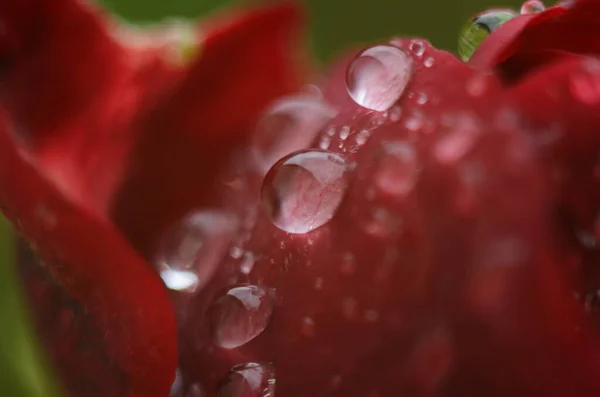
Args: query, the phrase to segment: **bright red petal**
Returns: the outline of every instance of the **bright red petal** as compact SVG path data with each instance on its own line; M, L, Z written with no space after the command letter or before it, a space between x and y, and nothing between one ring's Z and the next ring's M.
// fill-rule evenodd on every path
M17 226L42 260L43 273L52 287L44 283L37 288L29 283L30 292L41 294L34 305L56 311L57 316L40 325L40 331L46 338L60 326L61 321L71 324L63 335L55 335L57 345L51 345L51 349L58 353L55 357L62 380L73 396L101 396L163 397L167 394L174 376L176 364L176 330L172 307L160 279L132 249L114 228L65 198L52 182L44 178L38 163L14 142L14 133L3 124L0 133L0 187L3 212ZM33 275L29 281L36 282L39 278ZM59 296L64 310L57 306ZM42 291L52 289L52 295Z

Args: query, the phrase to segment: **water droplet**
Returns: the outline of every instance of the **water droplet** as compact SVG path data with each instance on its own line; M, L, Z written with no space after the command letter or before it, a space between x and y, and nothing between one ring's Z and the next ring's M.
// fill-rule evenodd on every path
M373 310L367 310L365 313L365 320L368 322L376 322L379 318L379 314L377 311Z
M389 113L389 117L392 122L396 122L400 120L402 113L402 111L400 107L399 106L395 106L391 108Z
M324 281L323 278L319 277L318 276L315 280L314 288L317 290L322 290L323 288Z
M519 12L523 15L527 14L531 14L541 12L545 10L545 6L542 1L538 0L529 0L524 2Z
M344 126L340 131L340 140L342 140L342 141L347 139L350 133L350 129L348 126Z
M428 100L428 97L426 93L420 92L417 94L417 98L416 100L417 104L422 105L426 104Z
M342 302L342 315L348 320L352 320L356 317L357 311L357 306L358 304L356 300L352 298L345 298Z
M256 133L253 137L252 147L259 163L264 171L268 170L274 163L284 156L295 151L309 147L323 126L336 115L336 111L329 105L319 98L308 94L294 96L285 98L274 103L267 111L265 115L258 123Z
M411 58L401 50L392 46L382 45L369 48L361 53L353 60L348 69L346 79L348 92L354 101L361 106L375 111L384 111L390 108L400 97L404 91L411 77L413 68Z
M341 273L345 275L352 275L355 273L356 269L356 261L353 254L349 252L347 252L342 255L342 257L340 269Z
M240 270L242 273L247 275L251 273L255 263L255 258L253 253L251 252L246 252L243 257L242 263L240 265Z
M314 320L310 317L303 317L302 322L301 333L305 336L310 337L314 337L315 335L315 325Z
M436 159L443 164L453 164L469 152L473 147L479 135L479 130L473 120L468 117L462 117L460 121L449 130L444 136L439 139L434 148L434 154Z
M400 223L390 212L382 208L374 208L371 210L370 217L365 221L364 228L365 232L375 237L384 238L398 230Z
M469 80L466 85L466 91L472 96L477 98L483 96L490 87L492 78L493 80L493 75L488 74L484 73L478 73Z
M331 145L331 139L328 137L326 136L322 138L319 144L320 149L325 150L329 149L330 143Z
M225 253L232 236L238 225L237 218L231 214L216 210L214 211L200 211L187 216L171 227L163 237L160 243L159 254L157 260L157 266L161 276L168 288L180 291L193 291L205 285L211 278L219 262Z
M244 363L235 366L231 368L227 376L221 384L218 393L218 397L274 397L275 389L275 372L272 364Z
M404 123L405 127L409 130L415 132L419 130L423 127L424 123L424 117L422 113L418 111L416 111L407 117Z
M424 60L423 65L428 68L432 67L433 66L435 62L434 58L430 57L429 57Z
M209 310L209 315L213 340L216 345L228 349L236 348L247 343L262 333L268 325L273 309L273 303L271 298L262 287L254 285L246 285L233 288L214 302Z
M421 40L413 40L410 45L410 49L416 56L421 57L425 52L425 43Z
M239 259L243 256L244 252L244 251L241 247L235 246L234 246L230 248L229 251L230 256L234 259Z
M262 188L262 204L267 215L275 225L286 232L298 234L306 233L327 223L335 214L346 192L347 182L345 175L347 169L345 161L342 157L329 152L316 150L308 150L295 153L279 161L268 173L264 180Z
M416 153L412 146L405 142L398 141L383 144L382 149L382 154L379 159L377 169L375 175L375 185L382 191L392 195L401 196L406 196L413 188L417 180L419 170Z
M458 53L460 57L464 62L468 61L482 42L496 29L504 23L518 15L513 10L507 9L490 9L479 14L472 19L468 21L462 29L459 36L458 49Z
M364 145L370 136L371 133L369 131L365 130L362 130L357 134L356 139L356 143L359 145Z
M600 74L587 70L582 70L575 73L571 76L569 86L571 94L582 103L591 106L597 105L600 101Z

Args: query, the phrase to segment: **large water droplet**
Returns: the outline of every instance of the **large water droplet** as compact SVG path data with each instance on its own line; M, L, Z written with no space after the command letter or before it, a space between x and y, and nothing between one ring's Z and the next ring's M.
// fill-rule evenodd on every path
M545 6L542 1L538 0L529 0L524 2L520 10L521 15L527 14L531 14L541 12L545 10Z
M274 224L281 229L290 233L300 234L308 232L323 225L334 216L344 196L347 186L347 181L345 175L347 169L345 161L342 157L326 151L318 150L306 150L289 155L274 165L265 178L262 189L262 204L267 215Z
M389 194L399 196L406 196L413 188L417 180L419 168L415 151L411 145L405 142L398 141L384 144L382 148L382 154L379 160L377 170L375 176L375 183L380 190Z
M172 226L162 238L157 261L157 265L161 276L168 288L180 291L193 291L203 286L210 280L232 237L238 225L237 218L231 214L221 211L216 210L212 211L201 211L190 214Z
M267 292L259 286L253 285L246 285L232 288L214 302L209 311L210 324L214 343L221 347L229 349L244 345L262 333L269 323L273 308L273 301Z
M404 91L412 75L413 67L411 57L396 47L384 45L369 48L358 55L349 66L346 78L348 92L354 101L361 106L375 111L384 111L390 108L400 97Z
M256 133L253 138L253 149L257 159L264 171L268 170L274 163L284 156L295 151L308 147L325 124L336 115L336 111L321 99L315 96L305 94L285 98L274 103L267 111L265 115L258 124Z
M275 389L275 382L274 369L271 364L245 363L231 368L226 378L220 385L218 395L220 397L274 397Z

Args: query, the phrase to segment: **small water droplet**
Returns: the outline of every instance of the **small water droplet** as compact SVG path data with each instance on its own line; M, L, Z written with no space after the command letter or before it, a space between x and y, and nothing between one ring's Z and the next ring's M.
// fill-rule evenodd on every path
M168 288L180 291L193 291L205 285L211 278L220 260L225 253L232 236L238 225L237 218L231 214L216 210L214 211L201 211L188 215L168 229L161 241L157 261L157 266L161 276Z
M492 75L484 73L478 73L469 80L466 85L466 89L469 94L473 97L477 98L483 96L487 91L490 87L491 81L493 77Z
M452 126L448 132L444 136L439 139L434 148L434 153L435 157L440 163L449 165L454 163L459 160L469 152L474 146L479 136L479 130L473 120L468 117L463 117L456 125Z
M428 100L428 97L426 93L420 92L418 93L417 94L417 98L416 100L417 104L422 105L426 104Z
M527 0L529 1L525 1L521 7L520 12L523 15L527 14L531 14L541 12L545 10L545 6L542 1L538 0Z
M576 72L571 76L569 85L570 91L574 98L580 101L581 103L592 106L596 105L600 103L600 74L592 72L588 70L583 70Z
M384 111L390 108L400 97L404 91L412 75L413 67L411 58L401 50L392 46L382 45L370 48L360 53L349 65L346 78L347 88L350 95L357 104L371 110Z
M323 288L324 281L323 278L319 277L318 276L315 280L314 288L317 290L322 290Z
M382 191L395 196L406 196L413 188L417 180L419 171L416 153L412 146L406 142L397 141L383 144L382 149L382 153L379 159L375 176L375 185Z
M429 57L424 60L423 65L428 68L432 67L433 66L435 62L434 58L430 57Z
M350 127L346 126L344 126L340 131L340 136L339 136L342 141L347 139L350 133Z
M355 319L357 312L357 306L358 304L356 300L352 298L345 298L342 302L342 314L347 320L351 320Z
M345 275L352 275L355 273L356 269L356 261L353 254L349 252L345 252L347 253L342 254L342 257L340 269L341 273Z
M302 323L301 332L304 336L309 337L314 337L315 335L315 325L314 320L310 317L305 317L302 319Z
M410 49L416 56L421 57L425 52L425 43L421 40L413 40L410 45Z
M268 170L277 160L290 153L308 147L325 124L336 115L336 111L329 105L319 98L308 94L298 95L285 98L274 103L267 111L265 115L258 123L256 132L253 136L252 148L263 170Z
M273 309L273 303L271 298L262 287L254 285L246 285L232 288L214 302L209 310L209 316L214 343L222 348L231 349L244 345L262 333L268 325Z
M221 383L218 393L218 397L274 397L275 389L275 372L272 364L244 363L232 367L226 377Z
M230 248L229 251L230 256L234 259L239 259L243 256L244 252L244 251L241 247L235 246L234 246Z
M357 134L356 139L356 143L359 145L364 145L370 136L370 132L367 130L362 130Z
M418 111L416 111L407 117L404 123L405 127L409 130L415 132L419 130L423 127L424 123L424 117L422 113Z
M323 136L319 144L319 148L323 150L325 150L329 149L331 143L331 139L329 137L325 136Z
M365 320L368 322L376 322L379 318L379 314L377 311L373 310L367 310L365 313Z
M264 211L272 222L278 227L286 232L298 234L306 233L327 223L335 214L345 194L347 186L346 173L347 168L344 158L330 152L315 150L308 150L295 153L279 161L268 173L264 180L262 188L262 203Z
M365 232L375 237L383 238L388 236L398 230L400 223L390 212L385 209L376 207L371 210L370 216L367 220L364 226Z
M392 122L396 122L400 120L402 113L402 111L400 107L398 106L394 106L390 109L389 116L389 117Z
M246 252L243 257L242 263L240 265L240 270L242 273L247 275L251 273L253 268L254 268L255 260L254 254L251 252Z

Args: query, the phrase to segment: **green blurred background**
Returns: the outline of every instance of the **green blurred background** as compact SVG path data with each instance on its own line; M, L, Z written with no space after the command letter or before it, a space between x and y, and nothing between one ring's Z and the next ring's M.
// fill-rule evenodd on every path
M305 0L309 18L310 44L316 57L324 63L346 48L393 36L412 35L426 37L437 47L455 51L458 33L463 24L475 13L494 6L519 8L520 2L513 0L501 2L497 0L439 0L435 1L363 0ZM0 397L55 397L54 387L47 374L27 320L27 316L18 297L18 285L15 281L14 269L9 265L12 261L8 226L0 220ZM132 22L150 22L173 16L194 18L241 1L207 0L104 0L106 5Z

